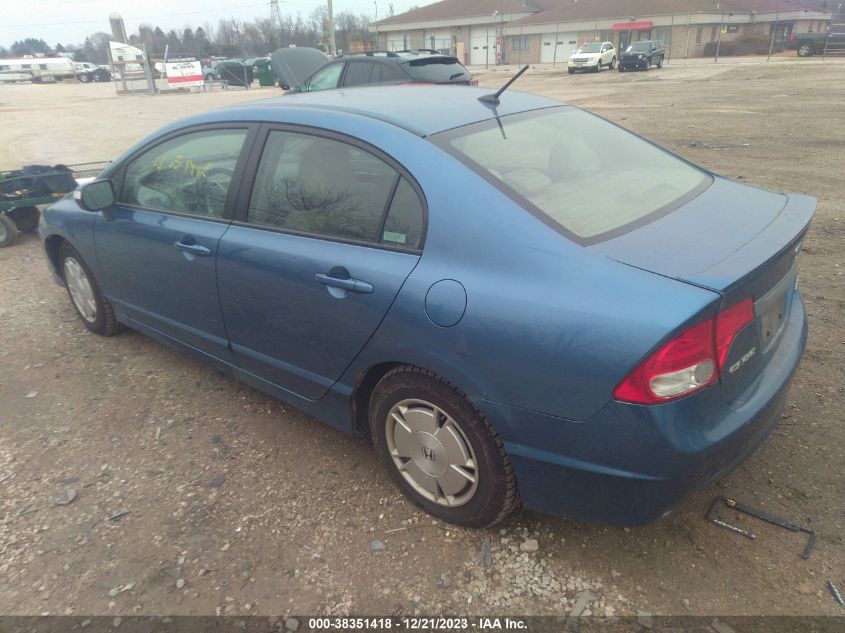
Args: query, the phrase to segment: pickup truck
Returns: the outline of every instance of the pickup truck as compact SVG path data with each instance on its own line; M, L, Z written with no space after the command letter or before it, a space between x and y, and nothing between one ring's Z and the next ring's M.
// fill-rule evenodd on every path
M794 33L789 36L787 43L787 49L796 50L798 55L803 57L821 54L825 53L825 46L827 54L845 54L845 24L834 24L826 31L815 33Z

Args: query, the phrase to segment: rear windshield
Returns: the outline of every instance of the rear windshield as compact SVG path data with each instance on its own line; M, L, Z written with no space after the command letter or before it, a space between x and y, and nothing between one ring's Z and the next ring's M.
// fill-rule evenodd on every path
M633 134L594 115L568 106L563 106L502 117L444 132L433 137L436 143L473 168L519 203L578 241L584 243L593 243L631 229L669 212L701 192L712 180L708 174Z
M448 57L434 57L414 60L402 63L403 68L408 71L415 81L430 83L451 83L466 82L470 80L471 76L467 69L461 65L456 58Z
M601 52L601 44L587 44L582 46L578 50L578 52L585 53L590 53Z

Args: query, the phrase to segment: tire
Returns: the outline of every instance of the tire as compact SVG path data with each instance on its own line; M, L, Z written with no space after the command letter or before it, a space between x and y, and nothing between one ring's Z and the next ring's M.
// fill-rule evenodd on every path
M608 68L612 71L615 68L616 64L616 57L614 56L609 64Z
M0 248L9 246L13 244L18 234L18 230L13 220L4 213L0 211Z
M104 297L98 284L90 269L77 251L66 242L62 242L59 252L59 271L64 281L71 303L86 327L94 333L104 336L110 336L118 333L123 330L123 326L116 320L112 307ZM81 292L83 280L87 283L89 292ZM68 277L72 276L77 279L76 283Z
M810 44L805 43L798 46L797 51L797 55L801 57L811 56L814 54L814 50Z
M593 72L600 73L602 69L602 66L600 58Z
M621 65L617 67L619 73L620 71L620 73L624 72L624 69Z
M386 374L377 385L370 399L369 423L375 449L395 483L411 501L430 514L449 523L476 528L487 527L504 519L519 505L516 478L501 440L482 414L452 385L426 370L410 366L400 366Z
M82 83L89 83L91 80L91 76L86 73L80 73L82 74L78 75L78 80Z
M568 74L571 75L573 75L575 71L571 68L568 69Z
M16 207L7 213L11 218L20 232L25 233L30 233L34 231L38 228L40 213L37 207L32 206L26 207Z
M664 60L662 56L658 59L656 66L658 69L662 69Z

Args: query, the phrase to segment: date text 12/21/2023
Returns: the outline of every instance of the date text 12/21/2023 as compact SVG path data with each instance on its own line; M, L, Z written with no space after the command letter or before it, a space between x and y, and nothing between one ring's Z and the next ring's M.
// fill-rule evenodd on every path
M376 631L380 630L445 631L477 630L482 631L507 630L528 630L527 622L523 619L507 617L503 618L495 617L421 617L323 617L309 618L307 621L309 630L341 630Z

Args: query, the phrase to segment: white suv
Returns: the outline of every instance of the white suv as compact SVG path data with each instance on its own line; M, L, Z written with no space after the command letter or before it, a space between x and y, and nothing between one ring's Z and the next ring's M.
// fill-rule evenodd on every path
M583 44L577 51L570 56L568 63L568 70L569 74L573 74L577 70L589 70L598 72L604 67L610 68L611 70L615 67L617 59L615 46L610 42L595 43Z

